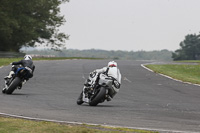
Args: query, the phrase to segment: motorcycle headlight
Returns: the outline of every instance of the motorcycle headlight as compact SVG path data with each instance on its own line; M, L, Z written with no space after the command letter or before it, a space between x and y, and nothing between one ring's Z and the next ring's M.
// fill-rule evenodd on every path
M89 76L92 78L94 78L96 76L96 72L91 72Z

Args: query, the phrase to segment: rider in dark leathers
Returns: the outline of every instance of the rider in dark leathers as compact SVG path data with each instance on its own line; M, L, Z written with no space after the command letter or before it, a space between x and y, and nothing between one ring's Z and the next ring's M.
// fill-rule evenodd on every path
M29 55L25 55L23 60L21 60L17 62L13 62L11 63L12 67L10 72L9 75L4 78L6 81L7 78L11 78L14 73L15 75L15 73L17 70L20 64L23 68L24 67L29 70L30 74L29 72L29 78L27 79L25 79L24 84L28 79L33 77L33 73L35 69L35 65L33 64L32 57ZM20 85L18 89L21 89L22 85Z

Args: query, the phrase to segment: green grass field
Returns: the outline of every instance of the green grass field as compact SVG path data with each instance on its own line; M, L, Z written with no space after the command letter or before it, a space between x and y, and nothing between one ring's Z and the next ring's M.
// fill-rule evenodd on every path
M176 65L178 64L169 64L161 65L157 65L153 64L155 65L144 65L148 68L152 70L157 73L159 73L170 76L171 77L185 82L189 82L197 84L200 84L200 65L193 65L187 64L189 65L180 64Z
M58 123L42 121L27 120L23 119L17 118L4 117L0 116L0 133L120 133L125 132L138 133L157 133L159 132L142 130L133 129L123 128L115 127L117 128L112 127L98 126L93 126L84 124L80 125L70 124L62 123Z

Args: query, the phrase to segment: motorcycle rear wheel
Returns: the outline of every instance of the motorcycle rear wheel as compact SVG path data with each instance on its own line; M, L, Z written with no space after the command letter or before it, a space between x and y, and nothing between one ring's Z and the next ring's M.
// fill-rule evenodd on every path
M19 77L16 77L9 86L5 93L8 94L12 94L15 89L16 89L19 84L20 84L21 80Z
M97 95L93 98L89 100L89 105L91 106L95 106L99 103L101 103L101 101L105 99L106 91L107 90L103 87L102 86L99 90L98 94L95 94Z

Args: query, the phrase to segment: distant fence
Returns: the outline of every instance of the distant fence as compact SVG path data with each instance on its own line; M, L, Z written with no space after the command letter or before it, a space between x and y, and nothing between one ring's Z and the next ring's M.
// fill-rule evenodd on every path
M0 51L0 57L3 58L7 58L18 57L22 57L26 54L24 53L10 52L8 52Z

